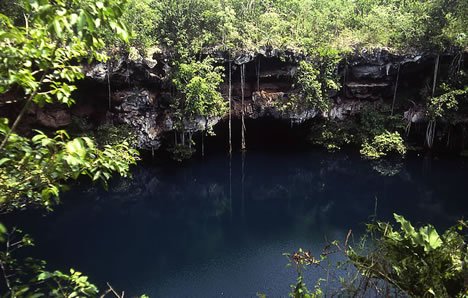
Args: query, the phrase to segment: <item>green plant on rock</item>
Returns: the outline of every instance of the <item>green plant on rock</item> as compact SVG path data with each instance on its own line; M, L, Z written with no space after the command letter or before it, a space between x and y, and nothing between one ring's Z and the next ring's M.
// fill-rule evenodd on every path
M454 89L449 84L443 83L440 88L442 90L442 94L434 97L430 97L428 103L428 108L427 113L429 118L433 120L440 119L445 117L451 112L458 110L459 103L462 99L462 98L466 99L468 95L468 87L466 86L461 89Z
M195 152L195 148L191 146L188 146L184 144L176 144L174 145L168 149L171 154L173 159L176 161L181 162L185 160L190 159Z
M137 144L137 137L132 127L127 124L103 124L97 128L94 134L94 138L97 144L100 148L107 146L114 146L125 142L127 144L132 148L136 148Z
M390 111L388 105L373 105L371 106L365 106L357 116L350 116L343 120L331 119L326 119L317 123L312 128L311 139L312 143L322 146L332 151L339 150L345 145L365 146L367 154L383 156L382 152L389 152L394 151L394 142L392 137L388 142L384 142L383 138L388 137L387 132L393 131L401 137L399 133L405 127L401 117L388 115ZM377 146L380 153L375 153ZM378 136L376 143L373 140ZM373 150L370 149L373 145ZM401 151L400 148L397 152Z
M177 133L179 133L181 145L191 148L192 142L192 132L188 132L186 127L192 125L194 121L200 118L204 120L204 127L196 128L205 131L209 131L212 129L208 125L208 119L214 117L221 117L227 112L227 103L224 99L219 91L219 87L223 80L223 67L215 65L215 60L211 58L207 58L201 61L194 61L186 63L179 63L176 68L172 81L176 89L176 94L172 104L173 114L175 119L176 141L175 145L178 145ZM181 150L176 148L176 152Z
M367 141L371 140L376 136L385 133L385 131L396 131L401 132L405 128L405 124L400 116L394 115L390 115L390 107L387 105L366 105L361 111L358 117L357 121L356 138L359 143L359 145Z
M178 64L177 69L174 75L173 83L177 90L177 100L176 104L178 109L185 119L191 120L195 117L199 116L204 117L211 117L222 116L226 111L227 104L224 100L219 91L219 86L223 81L223 76L224 68L220 66L215 66L215 62L211 57L204 60Z
M351 120L345 120L341 121L331 120L326 120L319 123L312 128L312 132L311 140L313 144L319 145L325 148L330 151L334 151L341 150L344 146L355 143L355 133L354 129L355 123Z
M314 108L322 113L328 112L331 105L330 97L332 92L337 91L340 87L336 73L337 65L340 59L337 51L330 49L323 49L318 51L317 57L310 61L304 60L300 62L296 73L294 86L295 90L292 96L287 102L282 104L281 109L292 112L299 112Z
M401 136L398 132L389 132L387 131L382 134L376 136L369 142L365 142L362 146L360 153L366 157L372 159L377 159L385 156L390 153L396 153L402 155L406 154L407 149Z

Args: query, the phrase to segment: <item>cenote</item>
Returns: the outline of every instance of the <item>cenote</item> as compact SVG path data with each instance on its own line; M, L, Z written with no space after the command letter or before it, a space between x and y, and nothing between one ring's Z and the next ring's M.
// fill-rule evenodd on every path
M274 297L285 297L296 277L294 269L287 266L287 259L281 254L302 248L319 253L327 240L344 240L350 228L356 236L363 231L364 225L375 212L379 220L392 220L392 212L404 215L415 223L431 223L441 229L446 228L468 213L466 197L468 190L468 161L464 159L438 158L411 155L398 162L373 162L347 152L331 153L320 151L293 150L288 152L259 151L234 154L231 159L222 152L180 164L168 163L144 163L133 169L133 179L118 179L111 182L108 191L84 182L76 183L62 198L62 204L46 216L29 211L5 222L20 222L23 229L35 237L36 247L27 252L37 257L48 260L48 266L64 271L71 267L86 273L97 285L105 286L107 282L120 289L124 289L128 296L145 293L153 297L255 297L258 292ZM309 270L306 276L308 284L313 285L318 274Z

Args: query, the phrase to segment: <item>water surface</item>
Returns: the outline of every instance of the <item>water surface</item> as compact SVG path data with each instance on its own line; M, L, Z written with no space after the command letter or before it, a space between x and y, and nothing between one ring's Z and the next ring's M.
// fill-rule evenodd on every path
M432 222L439 228L446 228L468 212L468 162L461 159L432 159L413 156L399 163L378 163L362 160L357 154L314 152L247 153L244 158L239 153L231 159L222 154L191 161L182 165L170 163L138 166L133 172L133 180L118 179L112 182L109 192L82 182L63 196L64 204L47 217L25 214L15 218L36 240L37 247L30 253L47 260L50 267L65 270L72 267L85 273L101 287L108 281L116 288L126 290L126 296L145 293L155 297L255 297L257 292L267 293L271 297L285 297L295 279L294 269L286 267L287 261L282 254L302 247L319 253L327 239L344 239L350 228L358 235L363 229L363 225L375 212L381 220L390 220L394 211L418 223ZM308 284L312 286L317 275L313 272L308 274Z

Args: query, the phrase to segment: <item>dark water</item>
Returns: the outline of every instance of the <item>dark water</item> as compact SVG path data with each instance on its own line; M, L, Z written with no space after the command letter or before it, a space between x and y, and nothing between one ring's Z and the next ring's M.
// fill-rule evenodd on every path
M409 157L402 163L374 163L346 153L303 152L259 153L248 152L243 162L241 155L235 155L230 163L226 155L217 155L180 165L169 164L140 166L134 170L134 180L114 180L108 193L98 187L76 186L63 197L64 204L47 217L25 214L14 219L36 238L37 247L30 253L47 260L50 267L63 270L72 267L86 273L96 283L101 286L108 282L118 289L126 289L127 296L146 293L154 297L255 297L257 292L267 293L271 297L285 297L295 278L294 269L286 267L287 259L281 254L302 247L318 253L327 239L344 239L350 228L358 235L363 229L363 225L375 211L380 220L390 220L394 211L417 223L431 222L439 228L445 228L464 215L468 215L468 161L460 159L433 159L418 157ZM315 275L312 271L308 277L308 284L313 287Z

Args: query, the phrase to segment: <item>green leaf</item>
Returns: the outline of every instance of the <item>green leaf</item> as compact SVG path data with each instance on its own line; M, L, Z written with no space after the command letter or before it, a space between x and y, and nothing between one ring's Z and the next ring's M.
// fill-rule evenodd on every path
M9 158L1 158L0 161L0 166L1 166L10 160Z
M433 226L425 226L420 229L420 233L427 244L425 247L425 251L427 252L438 248L443 244L443 242L439 235Z
M4 225L0 223L0 242L3 242L5 238L4 237L4 236L7 232L7 230Z
M60 21L57 17L53 22L53 26L55 31L58 36L61 36L62 32L62 28L60 24Z
M394 217L397 222L400 223L402 230L408 235L412 237L416 237L417 234L416 231L409 221L407 221L404 217L394 213Z
M37 277L38 280L41 281L46 280L52 277L52 274L49 272L43 271L45 272L40 273Z

